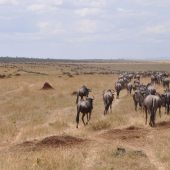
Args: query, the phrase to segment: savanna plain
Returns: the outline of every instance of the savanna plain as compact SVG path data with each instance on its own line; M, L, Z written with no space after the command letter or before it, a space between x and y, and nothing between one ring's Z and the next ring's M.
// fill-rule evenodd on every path
M52 62L0 62L0 160L0 170L107 170L170 170L170 115L165 114L163 107L161 118L157 114L156 121L156 127L153 128L145 124L145 113L141 110L135 111L132 95L128 94L126 90L121 90L119 99L114 98L111 112L104 116L104 106L102 96L103 90L109 89L113 89L116 82L121 71L131 71L135 72L142 71L166 71L170 73L170 62L152 61L154 62L132 62L128 61L114 62L97 62L99 61L87 62L56 61ZM92 89L90 96L94 96L94 101L92 115L91 119L88 125L84 126L80 118L79 129L76 128L76 92L83 84ZM45 82L47 82L54 88L50 90L42 89ZM141 82L146 84L150 81L150 77L141 77ZM163 94L163 89L161 85L156 85L156 89Z

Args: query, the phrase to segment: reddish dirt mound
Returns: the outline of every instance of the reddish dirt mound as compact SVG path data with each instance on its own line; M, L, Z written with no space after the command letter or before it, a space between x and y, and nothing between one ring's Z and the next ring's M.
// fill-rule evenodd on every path
M148 130L141 128L133 126L131 126L126 128L120 129L113 129L106 132L100 135L102 137L107 138L105 139L118 140L122 140L126 141L133 140L141 140L141 138L143 138L147 135L148 131Z
M0 73L0 78L2 78L2 79L6 77L5 75L1 75Z
M141 128L133 126L130 126L125 129L127 130L140 130Z
M156 127L161 128L166 128L164 129L169 128L170 128L170 122L163 121L158 123L157 122Z
M48 146L52 147L50 146L55 147L62 146L73 145L78 144L84 142L84 139L74 137L70 136L52 136L45 138L36 144L39 146Z
M45 82L42 88L44 90L55 89L47 82Z
M16 147L14 148L21 149L26 149L33 150L40 149L46 147L57 147L68 146L72 146L80 144L86 142L84 141L88 141L86 139L76 138L78 137L66 136L49 136L51 137L47 137L39 141L37 140L30 141L26 141L20 144L16 145Z

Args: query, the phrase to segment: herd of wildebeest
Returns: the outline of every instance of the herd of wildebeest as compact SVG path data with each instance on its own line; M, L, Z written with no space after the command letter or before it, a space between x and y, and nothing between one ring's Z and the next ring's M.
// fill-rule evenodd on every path
M131 96L132 94L136 112L138 105L144 112L145 110L146 120L145 124L147 124L147 118L149 114L150 118L149 125L152 127L156 126L155 125L155 119L157 110L159 110L159 114L161 117L161 107L165 107L165 113L169 115L170 107L170 94L169 85L170 81L168 72L140 72L136 73L128 72L123 72L118 76L118 80L115 83L115 87L114 91L113 89L104 90L103 93L104 111L104 115L106 115L110 107L110 111L112 111L112 104L115 94L117 99L119 98L119 94L123 89L127 89L127 91ZM76 101L77 107L77 113L76 120L77 126L76 126L78 129L79 119L80 113L82 113L82 120L84 125L88 124L89 121L91 117L91 115L93 108L93 104L94 96L92 97L88 97L89 93L89 92L93 91L84 85L77 91L77 97ZM146 84L141 83L141 77L150 77L150 81ZM163 93L158 93L154 85L158 85L163 86L164 91L161 92ZM87 116L87 121L85 124L84 117Z

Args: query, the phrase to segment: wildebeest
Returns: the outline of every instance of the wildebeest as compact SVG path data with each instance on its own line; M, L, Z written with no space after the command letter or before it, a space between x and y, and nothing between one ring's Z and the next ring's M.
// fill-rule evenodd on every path
M84 95L85 96L88 97L89 93L90 91L91 93L91 89L89 89L84 85L78 90L77 94L76 105L78 103L79 97L80 96L82 100Z
M170 80L168 78L164 78L163 81L163 87L169 90L169 86Z
M117 94L117 98L119 98L120 91L122 90L122 85L118 82L116 82L115 85L115 89Z
M131 94L133 86L131 82L130 81L127 85L127 91Z
M80 100L77 105L77 114L76 118L77 126L76 126L78 129L79 119L80 113L82 113L82 120L84 125L88 124L89 121L91 117L91 113L93 109L93 102L94 98L87 98L84 100ZM87 121L85 124L84 120L84 116L86 115L87 117Z
M137 74L133 77L136 78L138 80L140 80L140 76L141 75Z
M165 108L165 113L169 114L170 110L170 91L165 91L165 93L161 95L162 99L162 103Z
M133 85L133 90L137 90L138 89L140 85L140 81L135 79Z
M153 127L154 125L155 127L155 122L156 112L159 107L159 111L160 111L161 103L162 105L160 97L156 95L151 95L151 94L149 95L145 98L143 103L145 111L146 116L146 120L145 124L147 124L147 117L149 112L150 116L150 120L149 125Z
M153 86L149 83L148 82L147 87L148 93L154 95L156 94L156 90L154 86Z
M151 84L156 84L156 76L155 75L151 75Z
M112 104L114 97L114 91L110 89L108 90L103 92L103 99L105 110L104 111L104 115L108 113L107 112L110 106L110 110L112 111Z
M135 107L135 111L137 111L137 109L138 103L139 105L142 109L144 98L144 92L143 94L140 90L136 90L134 94L133 95L133 99Z

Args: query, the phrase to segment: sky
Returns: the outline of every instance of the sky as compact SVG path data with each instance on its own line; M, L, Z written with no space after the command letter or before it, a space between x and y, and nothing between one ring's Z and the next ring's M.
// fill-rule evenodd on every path
M45 58L68 59L170 59L170 0L0 0L0 56Z

